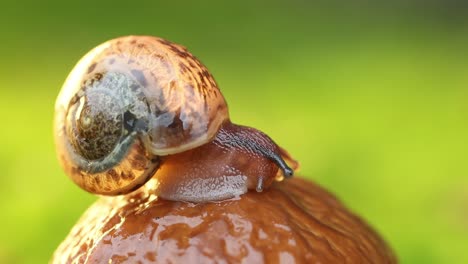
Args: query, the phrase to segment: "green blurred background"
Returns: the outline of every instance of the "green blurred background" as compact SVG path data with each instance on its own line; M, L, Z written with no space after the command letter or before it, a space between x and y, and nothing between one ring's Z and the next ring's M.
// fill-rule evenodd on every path
M160 36L186 46L207 65L217 80L229 104L232 119L236 122L257 127L271 136L301 162L301 174L321 184L336 194L351 208L370 222L390 243L403 263L468 263L468 66L468 6L460 1L331 1L270 1L205 1L184 3L169 1L95 1L31 1L1 2L0 10L0 263L45 263L80 216L96 198L79 189L61 171L55 157L52 134L53 107L55 98L66 76L80 57L97 44L114 37L131 34L143 34Z

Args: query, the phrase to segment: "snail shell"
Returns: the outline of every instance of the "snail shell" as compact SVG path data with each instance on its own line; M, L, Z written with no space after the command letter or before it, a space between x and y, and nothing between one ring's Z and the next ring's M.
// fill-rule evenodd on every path
M213 78L204 65L183 47L160 38L145 36L129 36L108 41L96 47L81 59L69 75L57 99L55 107L55 138L60 160L63 168L80 187L94 193L111 195L129 192L146 182L153 174L158 167L158 156L178 153L204 144L212 140L223 122L229 119L227 105Z

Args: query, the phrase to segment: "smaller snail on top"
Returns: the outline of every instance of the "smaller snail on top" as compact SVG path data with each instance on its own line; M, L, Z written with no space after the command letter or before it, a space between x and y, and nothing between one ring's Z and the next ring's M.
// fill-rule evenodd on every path
M153 177L160 183L154 193L165 199L198 202L227 199L243 194L250 188L260 192L274 181L291 176L298 165L287 152L278 146L265 134L253 128L237 125L230 122L227 105L215 81L204 65L183 47L160 38L145 36L127 36L108 41L96 47L81 59L69 75L56 101L54 126L55 138L59 160L66 173L75 183L88 192L104 195L116 195L128 193L140 187Z

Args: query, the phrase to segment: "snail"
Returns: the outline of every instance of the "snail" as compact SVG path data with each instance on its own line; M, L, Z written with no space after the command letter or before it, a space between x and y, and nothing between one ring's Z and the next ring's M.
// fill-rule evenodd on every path
M81 188L91 193L102 195L118 195L132 192L154 177L159 182L154 194L167 200L200 202L227 199L246 193L249 188L260 192L274 181L279 181L286 177L291 177L298 164L289 154L264 133L253 128L234 124L230 121L227 104L214 79L203 64L184 47L160 38L148 36L125 36L108 41L93 49L81 59L68 76L58 96L55 107L54 130L58 158L66 174Z

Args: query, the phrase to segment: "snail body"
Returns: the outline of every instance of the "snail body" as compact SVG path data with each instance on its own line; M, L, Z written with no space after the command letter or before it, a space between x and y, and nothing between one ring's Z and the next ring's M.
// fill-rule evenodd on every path
M294 168L298 165L284 150L279 147L265 134L252 128L235 125L230 122L227 104L214 79L203 64L183 47L160 38L145 36L127 36L108 41L93 49L79 61L68 77L56 101L54 126L57 151L60 162L66 173L75 183L88 192L105 195L116 195L128 193L140 187L153 177L160 183L155 193L164 199L200 202L230 198L245 193L249 188L261 191L275 179L280 179L279 169L287 178L294 173L287 163Z

